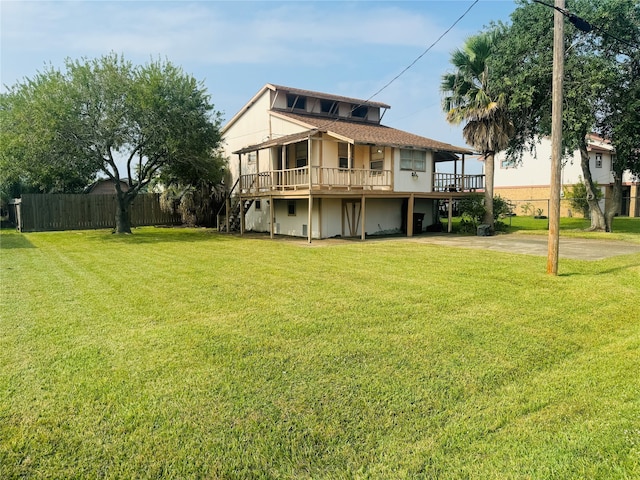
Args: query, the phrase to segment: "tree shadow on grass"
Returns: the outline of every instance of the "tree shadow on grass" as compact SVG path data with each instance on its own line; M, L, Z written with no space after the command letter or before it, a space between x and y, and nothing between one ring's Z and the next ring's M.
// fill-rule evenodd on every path
M147 244L170 243L177 242L186 243L203 242L201 241L221 243L232 241L240 237L217 232L216 230L208 229L169 227L144 227L140 229L132 228L132 234L117 234L110 232L101 231L99 234L90 236L90 240L95 240L106 243L119 244Z
M636 254L632 254L633 256L630 262L625 264L613 266L599 270L594 272L593 270L587 271L583 270L565 273L561 273L557 276L562 277L570 277L577 276L594 275L598 276L603 275L608 275L640 267L640 262L635 259Z
M33 248L36 248L25 236L21 234L16 232L15 234L4 234L0 235L0 249L4 250L5 249Z

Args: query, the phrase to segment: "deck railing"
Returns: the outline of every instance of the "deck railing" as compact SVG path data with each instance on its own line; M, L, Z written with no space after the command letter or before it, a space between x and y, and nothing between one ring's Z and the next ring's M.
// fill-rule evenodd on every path
M309 166L291 169L277 170L241 175L241 190L243 194L263 192L271 190L290 190L316 188L375 189L391 189L392 171L386 170L350 169L330 167L321 167L315 166L311 167L311 179L309 179Z
M484 189L484 175L465 175L445 173L435 173L433 191L436 192L471 192Z
M357 189L392 190L392 170L353 169L311 166L311 178L309 178L309 166L292 169L276 170L241 175L240 181L241 194L254 194L276 190L280 191L308 189ZM484 189L484 175L464 175L445 173L435 173L432 192L471 192Z

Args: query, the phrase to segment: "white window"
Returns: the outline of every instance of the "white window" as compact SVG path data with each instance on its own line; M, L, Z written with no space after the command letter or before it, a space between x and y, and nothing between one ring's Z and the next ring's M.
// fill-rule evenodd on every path
M422 172L426 171L426 151L421 150L407 149L400 149L400 169L403 170L422 171Z
M595 159L595 167L598 168L602 168L602 155L601 153L597 153Z
M505 159L501 161L501 168L503 169L516 168L516 163L514 159Z

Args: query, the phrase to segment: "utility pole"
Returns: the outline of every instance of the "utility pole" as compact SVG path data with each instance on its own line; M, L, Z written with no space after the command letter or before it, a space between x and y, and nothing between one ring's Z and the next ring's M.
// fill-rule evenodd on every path
M551 136L552 144L551 167L549 212L549 230L548 247L547 274L556 275L558 271L560 206L562 139L562 109L564 66L564 14L565 0L555 0L554 25L553 63L552 96L552 129Z

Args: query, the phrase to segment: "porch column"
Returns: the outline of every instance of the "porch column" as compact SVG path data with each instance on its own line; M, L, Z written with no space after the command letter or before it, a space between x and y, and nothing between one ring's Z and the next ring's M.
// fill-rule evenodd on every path
M365 232L366 234L365 227L365 217L366 219L365 210L365 196L363 193L361 200L361 240L363 240L364 241L366 237Z
M270 219L270 238L272 239L274 238L275 220L275 209L274 200L273 196L269 197Z
M308 243L312 243L312 218L313 202L313 198L310 192L308 202Z
M279 176L280 178L278 184L280 190L284 190L285 178L285 174L284 172L287 168L287 153L288 145L283 145L281 149L282 167L281 171L279 172Z
M238 164L239 186L238 199L240 208L239 212L240 216L240 235L242 236L244 233L244 210L242 200L242 187L243 189L242 180L242 154L238 154Z
M413 235L413 220L414 202L414 198L413 194L411 194L408 200L407 213L407 237L412 237Z
M344 226L345 218L345 214L346 206L345 199L342 199L341 212L341 235L344 239L345 235L345 230Z
M460 191L465 191L465 156L466 155L462 154L461 165L461 187Z
M260 171L259 154L259 150L255 150L256 160L256 178L255 185L256 189L255 192L257 195L260 191Z
M452 197L449 197L448 208L448 230L447 228L448 233L451 233L452 231Z
M307 154L308 156L307 160L308 176L308 180L309 192L311 192L312 184L312 146L311 137L309 134L308 139L308 150Z

